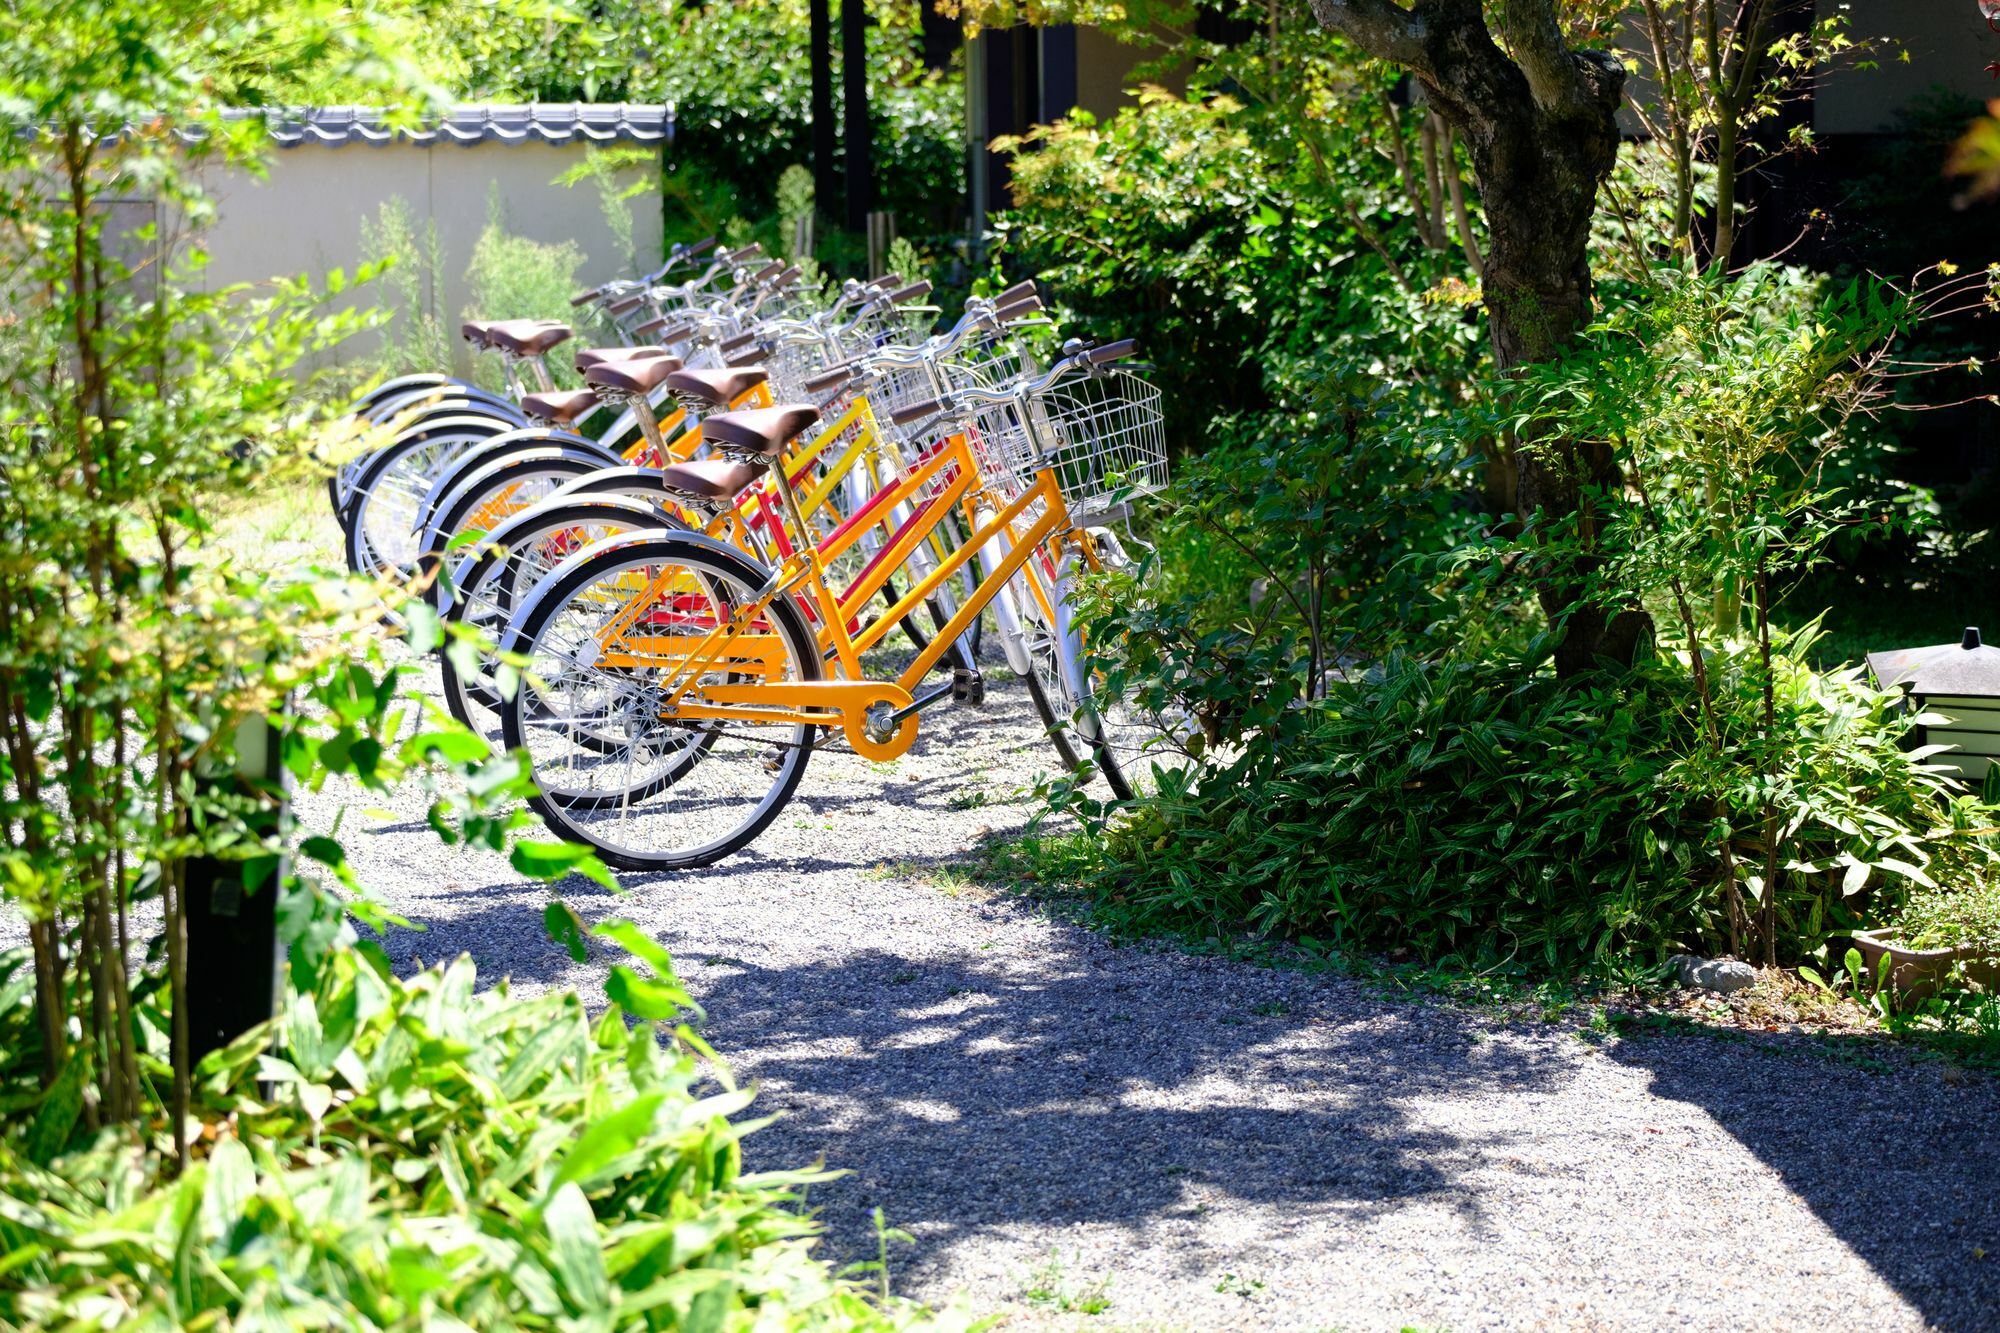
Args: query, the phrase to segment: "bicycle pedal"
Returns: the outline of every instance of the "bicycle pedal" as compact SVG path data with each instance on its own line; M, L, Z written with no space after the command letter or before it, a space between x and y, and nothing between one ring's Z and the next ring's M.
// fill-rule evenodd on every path
M952 697L954 702L967 704L976 707L985 704L986 688L983 674L975 669L953 668Z

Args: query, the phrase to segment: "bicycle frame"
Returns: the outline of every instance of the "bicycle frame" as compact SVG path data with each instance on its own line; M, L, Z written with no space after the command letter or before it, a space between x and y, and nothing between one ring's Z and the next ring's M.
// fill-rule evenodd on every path
M904 754L917 737L916 716L924 705L950 691L947 685L919 702L912 691L1043 544L1073 529L1052 470L1040 473L1034 485L982 523L977 521L978 476L965 436L957 433L887 491L890 505L925 495L912 516L845 594L837 594L826 580L826 564L857 540L860 526L786 558L754 599L700 637L629 634L672 589L653 579L598 631L598 666L662 672L663 716L686 720L763 722L839 728L857 754L881 761ZM866 678L860 658L995 541L1008 547L928 645L893 682ZM821 646L840 674L832 680L772 680L783 660L772 635L754 633L775 598L809 596L817 603ZM852 610L872 597L949 515L958 510L975 524L972 534L876 620L851 632ZM696 687L701 677L718 669L759 680ZM1044 508L1022 531L1015 526L1039 500Z

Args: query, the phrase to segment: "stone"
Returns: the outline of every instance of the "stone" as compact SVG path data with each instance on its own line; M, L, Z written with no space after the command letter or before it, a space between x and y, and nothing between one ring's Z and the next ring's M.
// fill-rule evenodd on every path
M1678 955L1673 960L1681 986L1725 993L1746 989L1757 981L1756 969L1744 962L1727 958L1710 960L1691 955Z

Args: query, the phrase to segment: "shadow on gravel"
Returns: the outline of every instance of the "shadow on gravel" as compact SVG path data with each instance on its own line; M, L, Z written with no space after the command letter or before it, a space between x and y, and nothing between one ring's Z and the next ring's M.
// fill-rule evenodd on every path
M1509 1145L1508 1132L1465 1139L1416 1125L1407 1109L1410 1099L1500 1086L1514 1092L1553 1089L1567 1067L1525 1043L1480 1043L1460 1017L1419 1006L1378 1004L1346 988L1337 998L1292 973L1252 972L1181 957L1172 969L1079 932L1036 967L920 962L882 951L804 967L765 969L691 952L678 957L714 1021L707 1036L767 1089L758 1109L784 1114L748 1144L751 1169L823 1159L853 1173L815 1192L836 1258L872 1257L872 1208L916 1234L916 1253L899 1253L898 1266L919 1270L965 1236L1016 1227L1098 1222L1146 1228L1167 1241L1178 1224L1192 1237L1205 1209L1233 1198L1284 1206L1300 1226L1331 1210L1355 1219L1416 1200L1446 1203L1475 1234L1491 1225L1461 1173Z
M1820 1220L1935 1327L1952 1330L2000 1330L2000 1086L1987 1077L1949 1084L1935 1065L1884 1070L1839 1063L1823 1048L1707 1034L1692 1036L1639 1035L1614 1044L1612 1059L1652 1073L1652 1093L1697 1106L1772 1169Z

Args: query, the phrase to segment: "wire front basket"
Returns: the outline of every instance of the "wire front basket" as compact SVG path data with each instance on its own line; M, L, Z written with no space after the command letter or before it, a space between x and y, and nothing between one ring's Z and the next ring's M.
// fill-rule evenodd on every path
M773 402L809 402L814 396L806 386L807 382L827 369L831 363L831 354L824 341L809 342L782 340L764 361Z
M895 441L929 443L914 440L921 422L898 425L893 418L895 413L905 408L937 399L941 387L931 368L922 364L913 366L884 366L869 375L866 382L869 406L878 428L885 437Z
M970 442L988 488L1011 498L1026 492L1043 466L1053 470L1058 487L1072 516L1081 519L1107 511L1131 498L1163 490L1168 480L1160 389L1135 375L1115 368L1060 382L1023 403L1017 400L978 410L971 422Z
M947 383L952 388L998 388L1027 376L1037 375L1042 367L1018 329L1005 325L980 329L939 365Z

